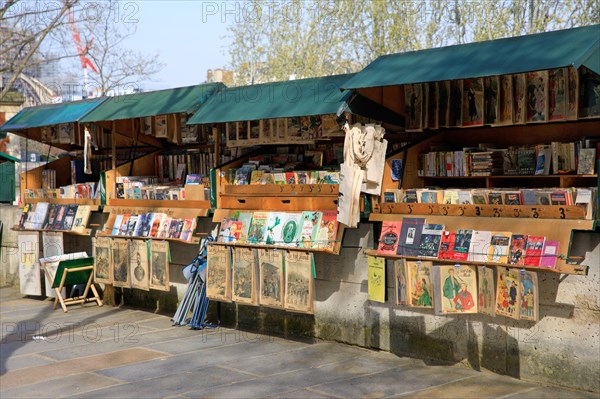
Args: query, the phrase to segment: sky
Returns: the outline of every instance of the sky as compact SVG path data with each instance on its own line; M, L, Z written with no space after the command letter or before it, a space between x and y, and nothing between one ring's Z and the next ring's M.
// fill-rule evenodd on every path
M228 42L226 25L234 16L226 12L235 8L235 2L226 5L224 1L194 1L138 0L134 2L121 0L122 17L137 24L137 33L125 43L128 48L150 54L158 53L161 61L165 65L164 69L155 76L153 81L142 84L143 90L154 90L199 84L205 81L207 70L226 67L229 62L227 46Z

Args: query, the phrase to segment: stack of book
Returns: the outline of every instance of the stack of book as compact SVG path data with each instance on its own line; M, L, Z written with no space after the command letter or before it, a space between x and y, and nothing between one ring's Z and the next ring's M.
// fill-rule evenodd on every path
M33 230L70 231L83 233L87 225L91 211L90 206L84 205L68 204L70 205L51 204L44 202L40 202L34 207L30 204L25 204L19 223L19 229Z
M470 171L472 176L482 176L501 175L502 173L503 159L501 151L482 151L480 152L472 152L470 155Z

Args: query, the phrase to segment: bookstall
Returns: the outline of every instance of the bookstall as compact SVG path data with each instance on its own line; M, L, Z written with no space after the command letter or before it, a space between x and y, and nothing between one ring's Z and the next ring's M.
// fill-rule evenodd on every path
M484 282L484 272L497 269L497 282L486 289L498 295L488 303L470 304L469 309L483 308L489 312L519 319L519 310L533 321L538 319L538 298L537 273L587 274L589 266L582 263L585 257L570 252L575 232L596 230L598 215L598 156L600 152L600 109L597 105L598 94L592 91L600 82L598 26L407 53L379 58L344 84L344 88L354 90L406 116L405 135L423 138L387 156L381 195L375 199L370 221L382 223L378 248L366 251L369 256L395 260L396 279L407 283L399 287L395 303L416 307L424 306L420 299L429 286L427 307L433 307L433 286L438 287L442 313L461 313L455 302L446 305L442 296L453 290L443 285L443 292L432 276L455 266L457 275L465 268L470 292L477 293L476 275ZM522 288L511 295L510 305L503 299L508 280ZM535 282L522 290L525 279ZM550 42L553 52L545 51ZM492 61L486 54L495 54ZM525 298L531 292L531 301Z
M297 300L283 301L285 280L281 266L285 258L286 269L297 260L299 269L297 281L307 283L295 290L302 293L304 311L311 313L312 309L306 301L312 304L311 251L339 254L345 226L337 222L339 175L340 165L343 161L343 133L339 123L347 118L363 121L370 119L358 116L369 112L372 119L396 126L402 125L402 117L359 95L350 95L340 90L341 84L353 75L339 75L328 77L262 84L225 89L213 97L189 120L189 125L225 123L226 145L233 148L253 148L254 152L216 168L213 177L217 207L212 221L220 223L219 239L209 247L208 255L221 261L209 261L207 294L213 299L278 307L299 311L289 306ZM267 276L273 287L279 287L281 295L270 294L273 298L248 296L253 290L248 287L246 297L235 298L236 287L251 274L253 281L262 281ZM250 258L259 260L257 274L248 272L249 264L255 264ZM224 261L227 255L232 262L233 280L230 277L229 261ZM235 270L245 270L239 279L235 280ZM263 287L257 291L262 295L267 295L267 289ZM275 297L280 298L273 303L269 302Z

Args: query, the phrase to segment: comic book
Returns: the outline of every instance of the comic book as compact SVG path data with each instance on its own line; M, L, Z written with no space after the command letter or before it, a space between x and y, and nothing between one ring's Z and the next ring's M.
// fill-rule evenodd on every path
M539 266L541 257L545 238L544 236L537 236L529 235L527 241L525 255L524 265L529 266Z
M478 295L476 268L475 266L461 265L439 265L440 275L440 287L442 291L441 302L441 313L445 314L450 313L478 313L478 305L477 301Z
M508 262L508 264L515 265L524 265L526 247L528 236L523 234L513 234L511 240Z
M382 226L381 232L379 240L377 252L383 255L394 255L397 253L397 249L399 240L402 223L401 221L383 221Z
M440 245L442 238L442 233L444 229L444 225L438 224L424 224L422 231L421 240L418 253L419 256L437 258L438 256Z
M488 251L487 261L495 263L508 263L508 259L510 247L510 242L512 234L511 232L492 232L490 243Z

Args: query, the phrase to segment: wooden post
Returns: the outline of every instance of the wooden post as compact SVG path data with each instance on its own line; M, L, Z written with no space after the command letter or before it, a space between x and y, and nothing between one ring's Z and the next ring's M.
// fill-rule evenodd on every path
M214 126L212 129L214 141L214 163L213 167L217 167L220 163L220 135L218 129Z

